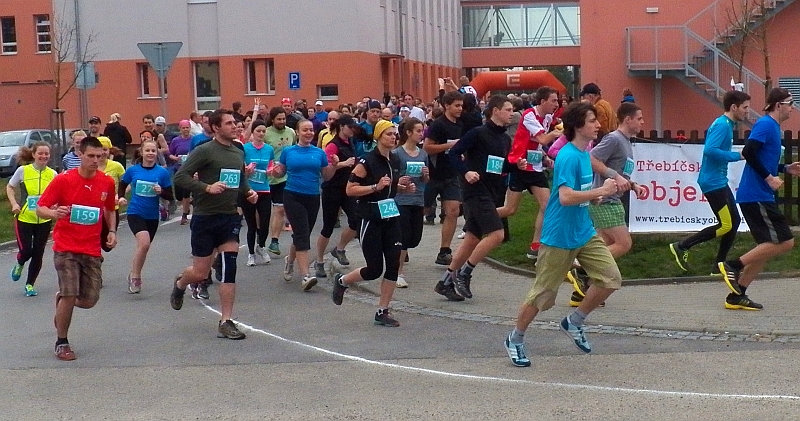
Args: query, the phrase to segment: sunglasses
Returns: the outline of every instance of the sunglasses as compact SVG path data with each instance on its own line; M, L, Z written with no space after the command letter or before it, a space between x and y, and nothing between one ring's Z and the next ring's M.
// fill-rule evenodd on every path
M778 103L780 104L789 105L793 105L794 101L792 100L787 100L789 101L784 101Z

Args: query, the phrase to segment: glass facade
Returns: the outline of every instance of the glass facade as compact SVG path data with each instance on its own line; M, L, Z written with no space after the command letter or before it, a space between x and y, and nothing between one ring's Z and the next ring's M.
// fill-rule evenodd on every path
M463 5L463 48L508 47L567 46L580 46L580 7L577 3L545 3L489 6L473 6Z

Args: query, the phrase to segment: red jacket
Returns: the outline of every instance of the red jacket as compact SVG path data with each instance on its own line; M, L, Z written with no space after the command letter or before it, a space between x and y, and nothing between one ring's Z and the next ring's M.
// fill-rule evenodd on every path
M542 145L534 139L540 134L549 132L551 123L553 119L552 115L539 116L535 107L526 110L522 113L517 131L513 140L511 150L508 157L510 163L515 164L521 159L527 159L528 150L542 150ZM525 170L531 171L535 170L530 163Z

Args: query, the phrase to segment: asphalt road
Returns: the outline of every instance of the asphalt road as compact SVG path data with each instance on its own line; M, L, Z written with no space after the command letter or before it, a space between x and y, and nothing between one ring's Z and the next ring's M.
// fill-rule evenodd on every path
M69 339L79 359L72 362L58 361L53 354L55 334L52 322L56 284L50 249L38 285L40 296L26 299L22 292L23 282L0 281L3 322L0 331L0 420L87 419L154 420L210 419L447 420L529 419L642 420L800 419L800 344L698 341L603 334L590 336L596 351L590 356L581 355L561 332L533 327L525 337L533 365L529 368L514 368L507 359L502 343L508 326L398 312L399 329L373 326L374 298L351 290L342 307L332 305L328 284L324 281L310 293L301 292L298 280L288 283L281 278L282 260L276 257L271 264L245 268L246 252L240 253L235 318L248 327L246 341L216 339L218 298L213 287L208 302L187 299L181 312L173 311L168 304L172 277L190 262L188 227L171 222L160 228L145 268L142 294L128 295L125 279L134 242L126 225L120 227L120 246L107 256L103 267L105 283L99 304L92 310L76 310ZM11 251L1 255L7 269L13 264ZM285 250L290 240L286 232L280 242Z

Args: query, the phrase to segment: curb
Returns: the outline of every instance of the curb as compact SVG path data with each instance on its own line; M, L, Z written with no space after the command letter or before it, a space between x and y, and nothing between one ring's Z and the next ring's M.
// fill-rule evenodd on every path
M715 276L688 276L684 277L673 277L655 278L633 279L624 279L621 284L624 286L661 285L684 283L719 282L721 277ZM484 260L486 264L500 271L513 274L535 278L535 271L508 265L487 256ZM788 274L777 272L763 272L755 279L775 279L791 277L792 274Z

